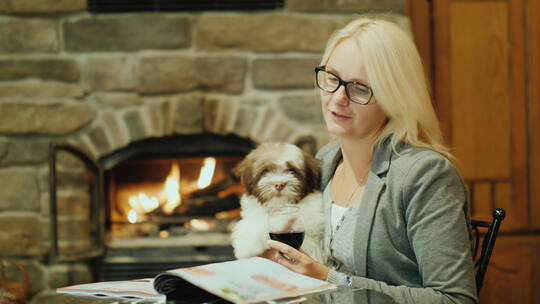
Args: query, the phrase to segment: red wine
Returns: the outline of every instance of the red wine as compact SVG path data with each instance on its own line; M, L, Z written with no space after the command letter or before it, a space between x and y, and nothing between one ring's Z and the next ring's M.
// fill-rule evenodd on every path
M304 238L304 232L279 232L275 233L269 233L271 239L274 240L287 244L290 246L296 248L294 249L299 249L303 242Z

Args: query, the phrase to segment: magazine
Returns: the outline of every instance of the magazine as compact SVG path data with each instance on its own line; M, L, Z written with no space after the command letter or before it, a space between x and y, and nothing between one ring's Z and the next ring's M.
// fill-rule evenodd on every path
M176 269L164 272L151 279L115 282L106 282L77 285L56 289L60 292L75 294L96 295L127 298L140 298L161 302L165 299L191 299L203 302L213 301L217 299L223 299L235 303L255 303L294 297L327 291L338 288L333 284L296 273L279 264L264 258L253 257L230 261Z
M154 279L138 279L140 280L122 281L114 281L94 283L82 284L59 288L56 291L60 293L67 293L77 295L87 295L103 297L108 297L128 299L139 299L152 300L152 302L161 303L165 303L166 297L158 293L154 288Z

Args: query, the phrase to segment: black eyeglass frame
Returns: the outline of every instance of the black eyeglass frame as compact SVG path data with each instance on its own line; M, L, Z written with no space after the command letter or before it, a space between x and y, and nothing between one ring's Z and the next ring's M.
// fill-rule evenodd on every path
M347 81L343 80L338 76L333 73L326 70L326 66L320 66L315 68L315 72L316 82L317 87L326 92L330 93L334 93L343 85L345 88L346 95L350 101L358 104L365 105L369 104L373 96L373 91L370 86L367 85L363 83L354 81ZM353 84L362 86L368 89L370 93L369 97L367 101L363 103L363 102L356 101L351 98L348 85L351 85L349 84ZM318 74L321 70L322 71L330 74L337 78L339 82L338 86L333 90L329 90L322 88L319 84L318 78Z

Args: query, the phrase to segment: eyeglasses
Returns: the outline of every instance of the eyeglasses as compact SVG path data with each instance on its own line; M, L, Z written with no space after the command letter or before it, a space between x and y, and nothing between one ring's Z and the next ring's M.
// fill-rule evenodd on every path
M372 89L367 85L359 82L349 81L344 81L339 77L332 73L327 71L325 66L321 66L315 68L317 86L322 90L329 93L333 93L337 91L342 84L345 88L345 91L348 98L353 102L364 105L367 105L370 101L373 95Z

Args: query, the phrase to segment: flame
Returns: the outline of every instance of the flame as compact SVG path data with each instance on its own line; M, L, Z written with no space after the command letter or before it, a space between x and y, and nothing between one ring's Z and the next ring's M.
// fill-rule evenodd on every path
M162 207L163 212L167 214L171 214L177 206L181 204L180 187L180 170L179 165L175 163L172 167L170 172L165 182L164 191L163 189L163 194L166 198L166 202Z
M197 184L200 190L210 185L211 182L213 177L216 163L216 159L212 157L208 157L204 159L204 163L200 171L199 179L198 180Z
M137 222L138 218L138 212L132 209L128 212L128 221L133 224Z
M193 219L189 221L189 226L195 230L198 231L207 231L211 229L214 223L208 220L198 219Z
M159 202L157 197L152 196L150 197L143 192L141 192L137 195L130 196L128 200L130 207L139 213L147 213L152 211L158 207L159 207Z
M182 199L180 190L181 190L180 180L181 174L179 165L174 163L164 183L161 193L156 196L152 196L144 192L139 192L138 194L129 196L128 201L130 208L128 212L128 222L134 223L146 220L147 214L160 207L164 214L170 215L181 203ZM200 189L206 188L211 184L215 170L216 164L216 159L212 157L208 157L204 159L203 164L200 170L197 186ZM188 188L194 188L196 183L189 183ZM201 227L205 230L210 228ZM194 225L201 225L199 222Z
M128 202L131 208L128 212L128 221L131 223L135 223L140 220L144 219L144 215L150 212L159 207L159 203L158 198L153 196L149 197L145 192L141 192L137 195L133 195L128 198Z

